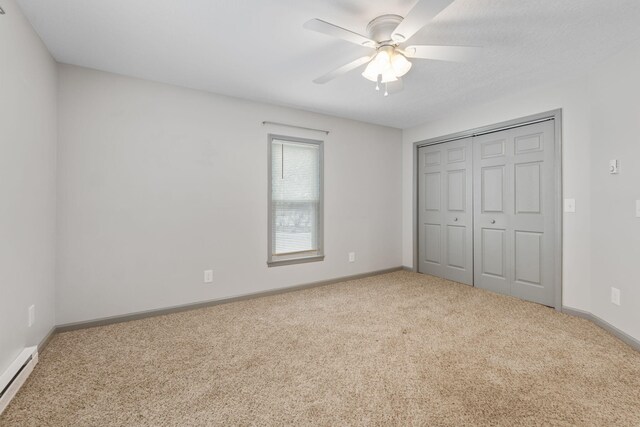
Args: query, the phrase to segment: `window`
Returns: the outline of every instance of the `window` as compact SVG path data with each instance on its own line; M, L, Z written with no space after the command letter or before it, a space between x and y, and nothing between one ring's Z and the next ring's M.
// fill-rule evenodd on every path
M268 265L272 266L304 262L319 261L324 258L323 249L323 142L319 141L274 135L269 135L269 242Z

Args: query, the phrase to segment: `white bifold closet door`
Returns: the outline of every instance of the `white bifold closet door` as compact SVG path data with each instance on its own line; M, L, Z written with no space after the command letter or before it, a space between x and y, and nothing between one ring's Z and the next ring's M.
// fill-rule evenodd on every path
M419 239L418 244L419 272L436 276L471 285L473 284L473 253L472 178L472 151L471 138L419 148L418 184L419 198Z
M554 120L538 123L475 137L473 141L474 193L474 285L482 288L550 306L554 305L555 290L554 277L554 248L555 228L554 161L555 157Z

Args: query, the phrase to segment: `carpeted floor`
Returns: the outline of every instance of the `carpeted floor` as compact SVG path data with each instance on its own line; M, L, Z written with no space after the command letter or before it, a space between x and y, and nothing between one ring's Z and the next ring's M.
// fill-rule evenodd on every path
M0 418L1 426L81 426L302 425L457 425L547 425L640 426L640 354L586 320L563 315L545 307L423 275L397 272L370 278L125 323L58 334L49 345L28 382Z

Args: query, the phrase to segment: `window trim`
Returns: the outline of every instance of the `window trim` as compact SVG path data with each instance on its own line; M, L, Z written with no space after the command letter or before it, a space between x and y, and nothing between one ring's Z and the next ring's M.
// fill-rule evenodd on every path
M324 141L268 133L268 139L268 225L268 255L267 264L269 267L304 263L320 261L324 261L324 156ZM279 141L316 145L319 149L319 191L318 234L317 238L318 246L317 250L301 252L290 256L272 255L273 242L272 181L272 144L274 140Z

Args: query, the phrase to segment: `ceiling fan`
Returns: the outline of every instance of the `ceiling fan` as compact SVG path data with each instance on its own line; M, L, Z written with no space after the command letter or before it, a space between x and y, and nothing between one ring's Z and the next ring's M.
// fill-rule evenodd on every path
M380 85L384 84L384 95L402 90L403 87L401 77L411 69L412 65L408 59L424 59L463 62L475 59L481 51L480 47L465 46L405 45L410 38L455 0L419 0L405 18L394 14L388 14L376 17L367 26L368 37L319 19L313 19L306 22L304 28L339 38L363 46L375 49L375 53L357 59L313 80L316 84L323 84L363 65L368 64L361 76L376 83L376 90L380 90Z

